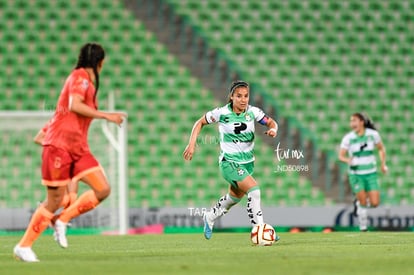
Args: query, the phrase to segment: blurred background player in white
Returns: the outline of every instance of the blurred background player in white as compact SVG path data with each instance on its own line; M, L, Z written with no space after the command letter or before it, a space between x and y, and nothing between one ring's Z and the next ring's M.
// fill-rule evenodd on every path
M345 135L341 142L339 154L339 160L349 165L349 182L353 192L356 196L357 200L356 204L357 208L356 213L358 217L360 230L366 232L368 228L367 209L369 207L376 208L380 203L380 188L378 180L376 158L374 152L376 147L378 149L381 166L381 170L384 174L387 172L385 147L381 140L381 138L372 121L367 117L360 113L355 113L351 116L350 125L352 131Z
M263 216L260 203L261 196L258 184L252 176L254 165L254 154L253 156L254 144L255 121L268 127L266 134L272 137L276 137L278 129L277 123L260 109L249 105L249 83L242 81L234 81L230 87L228 104L208 112L195 122L191 134L188 144L183 153L184 160L191 160L194 154L197 138L203 126L214 123L219 123L220 143L221 153L219 159L219 166L224 179L230 183L229 192L220 198L210 211L204 214L203 218L204 222L204 235L207 240L211 238L215 220L223 215L233 206L238 203L246 193L248 198L247 207L247 211L252 225L263 224Z

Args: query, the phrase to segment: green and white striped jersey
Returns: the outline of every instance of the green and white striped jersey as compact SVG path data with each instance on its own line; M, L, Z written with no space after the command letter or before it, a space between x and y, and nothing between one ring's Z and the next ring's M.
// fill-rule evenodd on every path
M255 121L262 121L266 116L262 110L256 107L249 105L245 112L238 114L234 113L229 103L223 107L219 107L206 113L205 117L208 124L218 122L219 124L220 144L221 152L219 160L220 161L224 158L229 161L243 164L244 163L254 162L254 155Z
M361 175L373 173L377 171L376 162L376 158L374 152L377 144L381 142L380 134L375 130L367 128L362 136L359 136L353 131L345 135L341 143L340 148L347 150L349 157L352 157L352 161L349 167L349 173Z

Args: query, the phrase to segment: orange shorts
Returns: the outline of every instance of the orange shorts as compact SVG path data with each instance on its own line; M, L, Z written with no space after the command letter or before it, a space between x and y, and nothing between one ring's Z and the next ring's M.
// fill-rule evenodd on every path
M78 181L84 176L94 171L102 169L99 163L91 153L87 153L76 157L64 150L50 145L43 147L42 160L42 184L48 186L54 187L61 186L66 186L71 180Z

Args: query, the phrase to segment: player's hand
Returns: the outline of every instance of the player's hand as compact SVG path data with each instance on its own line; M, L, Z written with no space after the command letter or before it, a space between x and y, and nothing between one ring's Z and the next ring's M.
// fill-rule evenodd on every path
M194 146L188 145L187 145L183 153L183 156L185 160L192 160L193 155L195 150Z
M384 164L385 165L381 165L381 170L383 174L387 174L388 170L388 167Z
M348 165L350 165L351 166L353 161L353 157L350 157L348 160Z
M115 112L113 113L106 113L105 115L105 119L110 122L117 124L118 126L122 126L121 125L123 121L126 116L126 114L124 113Z
M265 132L264 133L269 136L273 138L275 138L277 136L277 132L276 130L272 128L273 129L270 129Z

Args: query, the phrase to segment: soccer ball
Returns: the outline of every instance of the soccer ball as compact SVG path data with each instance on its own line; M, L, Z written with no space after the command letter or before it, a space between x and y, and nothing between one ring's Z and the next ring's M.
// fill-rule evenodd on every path
M265 246L270 246L275 242L276 238L276 232L272 226L268 224L264 223L265 224L256 225L252 228L251 235L251 240L254 245Z

